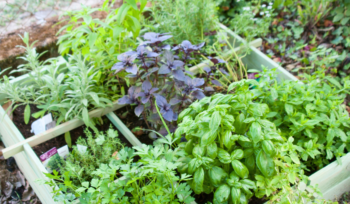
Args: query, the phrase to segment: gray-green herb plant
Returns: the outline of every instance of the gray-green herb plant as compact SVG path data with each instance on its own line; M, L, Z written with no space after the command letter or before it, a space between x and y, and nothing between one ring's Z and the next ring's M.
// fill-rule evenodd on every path
M193 180L188 182L196 194L214 192L214 204L221 203L246 203L254 195L260 198L264 196L270 196L278 189L290 188L290 183L295 183L298 172L298 165L294 163L282 148L284 141L274 124L267 119L271 114L266 103L254 102L255 97L249 89L250 84L257 85L257 81L249 79L232 83L229 87L228 91L235 89L235 94L217 94L193 103L179 115L179 127L175 133L175 138L180 138L184 135L187 141L178 145L183 149L182 165L177 169L181 173L187 173L193 176Z
M95 66L80 55L70 55L68 61L62 57L52 58L42 62L38 61L41 54L38 54L33 46L34 44L29 45L29 36L25 33L23 40L27 46L26 48L26 55L21 58L28 62L23 65L19 66L19 69L13 71L9 74L16 72L28 73L29 77L19 83L11 83L12 77L4 76L3 83L0 84L0 93L5 94L6 99L13 102L14 109L21 105L25 105L24 118L25 123L28 123L31 116L30 105L34 105L43 110L33 114L35 118L41 117L47 113L52 113L57 124L69 120L76 118L82 119L88 127L94 125L88 114L89 110L97 108L104 108L111 105L112 101L108 98L115 98L119 93L113 93L107 97L106 90L119 85L114 81L102 84L98 84L99 79L98 75L100 68Z

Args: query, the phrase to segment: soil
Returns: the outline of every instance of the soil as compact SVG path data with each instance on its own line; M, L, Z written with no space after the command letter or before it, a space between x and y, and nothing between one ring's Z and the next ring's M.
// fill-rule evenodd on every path
M136 127L139 127L143 129L148 129L146 122L140 116L140 118L136 116L134 112L134 108L130 106L127 106L114 112L130 130L132 130ZM154 140L150 139L148 136L148 131L136 131L138 132L133 132L140 142L147 145L152 145Z
M343 194L340 198L336 200L339 204L350 204L350 193L348 192L347 192Z
M24 204L41 204L40 200L37 197L27 181L25 179L23 175L19 169L14 158L12 157L6 160L1 155L0 158L0 203L10 203L15 204L19 203ZM1 154L1 150L5 147L0 141L0 156Z
M31 123L38 119L31 117L29 123L27 124L24 123L24 106L20 106L14 110L13 115L13 121L16 126L25 138L28 138L34 135L34 134L30 132L31 128ZM63 134L52 139L33 147L34 152L39 156L46 152L52 148L55 147L59 148L67 144ZM79 137L84 135L84 131L87 127L84 125L70 131L72 145L74 145ZM110 120L106 116L102 116L103 124L99 126L97 124L97 129L101 131L107 131L111 125L114 127ZM129 147L132 146L124 136L119 132L119 137L122 143ZM40 110L33 105L30 105L31 109L31 113L34 113Z

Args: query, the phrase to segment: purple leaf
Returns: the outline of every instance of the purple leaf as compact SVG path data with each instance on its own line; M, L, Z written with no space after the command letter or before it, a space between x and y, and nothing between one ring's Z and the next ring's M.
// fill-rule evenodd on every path
M184 80L185 79L185 75L183 71L180 69L176 69L178 70L173 70L172 73L175 78L179 80Z
M151 82L150 82L147 80L142 83L142 88L145 92L149 92L151 90L152 86Z
M135 64L130 67L128 67L124 70L127 72L133 74L137 74L138 68L136 64Z
M183 66L185 63L179 60L175 60L173 63L174 67L183 67Z
M160 49L166 50L170 50L171 46L170 48L170 45L165 45L160 47L162 48Z
M148 92L151 94L152 94L158 90L158 88L153 88Z
M162 114L164 118L164 119L170 122L173 121L174 113L172 109L170 109L166 111Z
M171 71L166 65L162 65L158 72L158 74L167 74L171 72Z
M147 55L147 57L156 57L160 54L153 52L149 52Z
M121 62L117 62L117 63L113 65L111 69L114 70L116 70L116 72L119 72L124 68L124 64Z
M201 99L205 97L204 93L200 90L197 90L192 92L192 96L193 96L198 99L200 100Z
M175 105L181 102L181 100L177 98L172 98L169 103L171 105Z
M132 102L129 97L130 96L126 95L124 96L118 100L118 104L132 104Z
M210 81L215 85L219 86L223 86L222 85L219 81L215 80Z
M134 111L137 116L139 117L143 111L144 110L144 106L140 104L135 108L135 110Z
M212 72L211 71L211 68L209 67L205 67L202 69L208 73Z
M212 88L214 87L207 86L209 87L205 87L204 90L207 92L211 92L216 91Z
M159 107L162 107L166 105L167 103L166 99L162 96L160 95L156 95L156 102Z
M224 74L228 76L229 76L229 72L228 74L224 69L220 68L219 70Z
M192 79L192 84L196 87L202 86L204 83L204 79L202 78L194 78L196 79Z
M201 49L205 44L205 42L203 42L199 44L194 46L197 50Z

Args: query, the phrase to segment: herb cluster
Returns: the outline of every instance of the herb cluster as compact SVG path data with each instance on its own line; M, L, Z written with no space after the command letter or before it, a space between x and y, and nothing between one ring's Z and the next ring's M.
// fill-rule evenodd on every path
M195 78L191 72L186 69L189 61L194 56L199 55L201 49L206 43L195 45L186 40L180 44L173 47L162 42L173 37L169 34L147 33L143 36L145 40L143 44L139 45L136 51L129 51L119 55L118 58L119 62L115 64L112 68L117 73L124 71L128 73L127 77L134 78L135 84L128 89L128 94L118 100L118 104L132 104L136 106L135 113L138 116L142 115L144 119L149 126L149 129L158 129L157 124L161 124L155 106L155 101L159 109L161 114L167 122L172 122L177 120L178 113L182 111L187 105L196 100L205 97L204 92L209 83L213 82L220 86L220 82L212 80L211 81L200 78ZM221 63L225 61L213 58L212 62ZM208 73L212 71L209 67L205 69ZM150 127L149 122L153 123L154 127Z

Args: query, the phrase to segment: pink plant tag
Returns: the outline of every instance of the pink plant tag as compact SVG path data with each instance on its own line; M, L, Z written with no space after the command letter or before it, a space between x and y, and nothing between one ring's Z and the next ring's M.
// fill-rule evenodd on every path
M51 157L56 154L57 154L57 150L56 147L53 147L53 148L46 152L40 156L40 160L43 162Z

